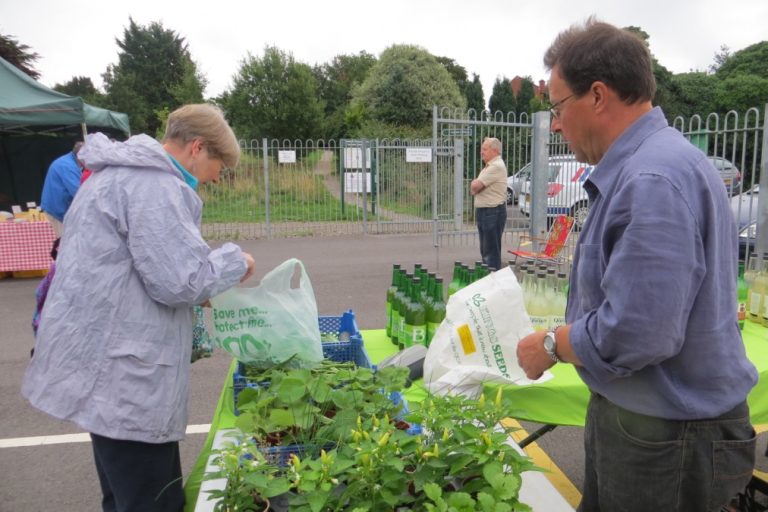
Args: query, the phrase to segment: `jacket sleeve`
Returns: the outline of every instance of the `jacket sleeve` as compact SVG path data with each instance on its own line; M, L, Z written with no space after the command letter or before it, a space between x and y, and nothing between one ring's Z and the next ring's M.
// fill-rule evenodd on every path
M241 250L236 244L227 243L213 251L202 238L196 220L197 199L193 197L194 192L182 188L187 187L172 176L163 176L159 181L142 183L142 193L135 190L127 205L128 246L136 269L149 296L158 302L173 307L199 304L237 284L246 271L247 265Z

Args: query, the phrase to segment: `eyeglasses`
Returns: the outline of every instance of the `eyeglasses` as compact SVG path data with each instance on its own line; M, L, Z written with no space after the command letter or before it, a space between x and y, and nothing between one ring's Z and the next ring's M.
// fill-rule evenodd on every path
M554 119L558 119L560 116L560 112L558 108L568 100L576 95L574 92L573 94L572 94L553 104L549 109Z

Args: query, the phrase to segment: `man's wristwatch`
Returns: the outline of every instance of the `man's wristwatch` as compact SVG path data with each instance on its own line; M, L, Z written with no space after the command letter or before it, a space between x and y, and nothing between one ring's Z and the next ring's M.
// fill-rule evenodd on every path
M550 331L545 334L543 342L545 351L549 355L551 359L557 363L561 362L557 355L556 351L556 347L557 343L556 341L555 332Z

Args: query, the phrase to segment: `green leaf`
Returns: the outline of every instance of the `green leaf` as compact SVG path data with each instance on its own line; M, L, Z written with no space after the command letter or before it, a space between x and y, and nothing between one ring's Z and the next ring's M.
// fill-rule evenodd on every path
M308 398L306 383L299 378L294 376L289 376L276 385L274 391L282 402L286 404L293 404L302 401L306 401Z
M428 498L435 502L436 502L441 498L442 494L442 489L437 484L433 483L428 483L424 485L424 491Z
M313 512L320 512L323 508L326 502L328 501L329 493L318 490L308 495L307 499L311 508Z
M449 506L456 509L459 512L473 512L474 508L475 502L469 494L462 492L455 492L453 493L449 493L446 500Z

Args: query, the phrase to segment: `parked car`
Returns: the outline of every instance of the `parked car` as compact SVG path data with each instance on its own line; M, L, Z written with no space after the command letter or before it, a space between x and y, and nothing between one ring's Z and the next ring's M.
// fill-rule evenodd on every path
M522 187L524 183L530 180L530 175L532 168L532 164L528 163L512 175L507 177L507 204L510 205L517 204L519 199Z
M582 186L595 167L587 163L577 162L575 156L571 155L549 157L549 169L547 193L547 218L553 218L558 215L565 214L572 216L575 220L574 225L577 230L581 229L589 212L589 205L587 193ZM530 190L531 183L530 179L522 185L520 199L520 209L525 215L530 216L531 207Z
M730 200L731 209L738 226L740 229L757 220L758 212L759 185L756 184L750 189L738 195L733 196Z
M729 196L734 196L740 194L742 187L742 177L738 168L727 159L717 156L708 156L707 158L719 172L724 183Z
M751 222L740 230L738 238L739 250L739 260L746 261L746 255L755 252L757 237L757 222Z

